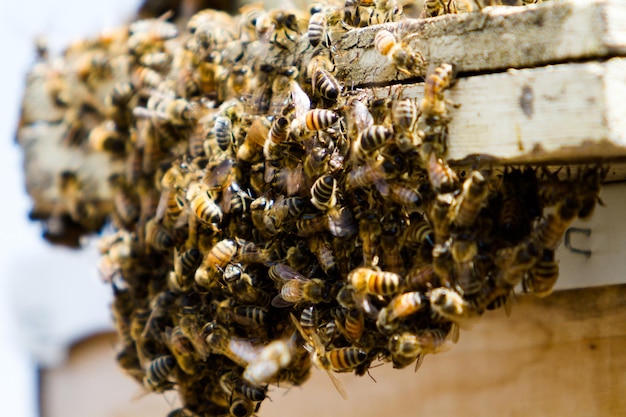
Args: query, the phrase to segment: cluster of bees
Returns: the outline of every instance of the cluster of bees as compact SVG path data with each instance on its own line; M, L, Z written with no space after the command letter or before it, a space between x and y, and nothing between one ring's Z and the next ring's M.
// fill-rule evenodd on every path
M394 367L419 366L424 356L445 350L487 310L508 306L516 285L541 297L550 294L559 274L554 252L570 222L591 217L607 169L591 165L572 173L538 167L478 167L453 169L445 159L451 105L445 94L454 84L454 63L431 66L387 29L378 31L374 48L403 74L425 74L423 98L374 97L335 77L333 36L361 26L402 20L402 8L393 1L348 0L345 4L313 4L309 13L297 10L265 10L257 5L245 6L237 17L206 9L191 17L183 31L164 17L137 21L127 28L69 47L64 59L83 95L69 94L77 88L60 76L52 77L47 91L53 102L64 109L67 145L106 155L123 167L108 178L114 234L102 237L100 271L114 291L113 318L119 336L118 365L149 391L177 390L183 405L170 416L250 416L258 410L271 385L300 385L308 379L312 365L326 371L342 395L346 395L332 372L366 373L375 361L392 362ZM93 216L83 197L88 192L79 174L67 171L58 180L72 219L78 223ZM425 2L423 18L458 11L453 2Z

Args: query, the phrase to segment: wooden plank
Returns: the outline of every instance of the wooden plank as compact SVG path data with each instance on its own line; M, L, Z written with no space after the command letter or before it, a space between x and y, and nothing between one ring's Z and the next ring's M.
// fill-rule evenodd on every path
M449 139L447 158L453 162L495 160L500 163L531 163L564 162L571 163L620 158L626 157L626 104L619 94L626 93L626 58L614 58L607 61L578 64L564 64L463 78L446 94L450 100L460 105L457 109L450 107ZM373 97L423 98L423 83L372 89Z
M283 395L284 390L276 389L268 394L274 399L261 407L260 416L288 415L296 411L300 417L327 415L352 415L362 417L377 417L383 415L412 416L416 415L501 417L506 416L614 416L626 414L626 398L623 394L626 386L626 285L559 292L544 300L520 295L509 319L500 311L487 313L473 329L461 332L460 341L450 351L427 357L417 373L410 367L398 371L387 365L370 370L377 383L366 376L359 378L349 375L339 375L351 398L343 402L323 372L317 372L302 389L292 389Z
M554 1L523 7L486 7L482 12L450 15L427 19L409 19L402 22L372 26L337 35L335 60L338 77L356 85L390 82L408 77L398 73L393 65L374 49L374 39L377 32L382 29L390 30L399 38L404 36L413 50L421 53L429 68L445 62L456 63L460 72L490 72L513 68L521 68L577 60L585 60L622 55L626 54L626 2L622 0L603 0L597 1L576 0L572 1Z

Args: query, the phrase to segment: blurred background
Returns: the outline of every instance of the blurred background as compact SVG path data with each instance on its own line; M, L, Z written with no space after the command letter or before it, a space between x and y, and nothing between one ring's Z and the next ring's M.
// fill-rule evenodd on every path
M70 41L94 35L106 28L119 26L132 17L141 5L139 0L111 0L103 2L29 0L4 4L0 20L0 51L5 54L0 71L0 164L4 192L0 215L0 368L4 371L0 383L1 414L19 417L90 417L163 416L178 405L174 394L147 395L117 368L109 309L110 290L98 280L96 238L88 239L80 252L50 245L41 238L41 226L28 220L31 203L23 188L22 155L14 140L26 74L35 60L34 38L45 35L52 53L59 53ZM299 389L272 388L270 401L262 405L261 416L276 416L296 413L300 416L351 415L362 417L392 414L397 417L421 414L480 416L529 415L607 415L626 408L626 399L617 391L626 385L626 360L619 354L626 345L626 319L624 311L624 286L588 291L584 297L598 304L581 303L580 290L562 291L545 300L520 298L510 319L501 311L490 313L469 332L463 332L460 343L450 352L427 359L417 375L411 366L399 372L388 365L371 370L372 378L338 375L351 397L343 402L324 373L316 371L311 381ZM613 187L603 198L610 206L592 220L594 258L590 260L560 250L561 268L560 288L588 287L593 276L595 285L624 283L618 262L608 273L589 263L610 255L616 261L626 249L623 229L618 235L622 239L610 241L607 236L612 225L619 225L619 208L626 204L626 193ZM571 309L572 305L597 311L588 317Z

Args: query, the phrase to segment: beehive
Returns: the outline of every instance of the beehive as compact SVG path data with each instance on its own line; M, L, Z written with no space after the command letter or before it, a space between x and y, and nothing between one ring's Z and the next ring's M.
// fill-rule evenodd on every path
M121 340L119 364L149 390L178 389L186 408L177 413L250 415L261 403L267 383L299 384L305 381L312 361L325 370L364 374L377 359L405 367L457 340L458 332L488 309L503 305L518 282L539 295L548 295L558 275L553 251L574 217L590 217L601 183L610 174L607 159L623 156L619 90L623 90L622 59L502 72L506 68L612 56L622 54L618 14L622 4L575 2L513 8L496 7L470 13L407 21L390 6L388 12L368 4L321 9L328 37L312 43L308 13L247 8L237 19L208 10L192 17L184 34L163 19L145 20L93 40L72 45L61 60L43 59L31 73L19 137L27 150L29 188L36 200L35 217L47 219L49 237L75 244L81 232L98 229L110 214L119 232L103 239L101 270L115 292L114 317ZM581 32L564 39L553 31L574 24ZM470 46L480 43L495 47L488 57ZM406 52L413 61L393 61L393 51ZM60 152L68 162L52 161L46 148ZM382 47L383 33L401 48ZM569 168L553 169L546 164L565 162Z

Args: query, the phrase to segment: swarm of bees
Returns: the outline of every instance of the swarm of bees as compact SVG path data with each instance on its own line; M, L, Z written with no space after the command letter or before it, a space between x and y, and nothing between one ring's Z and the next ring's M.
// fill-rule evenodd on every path
M111 220L117 232L101 239L101 275L114 291L113 318L119 336L118 365L150 392L178 391L183 405L169 416L250 416L258 410L271 385L301 385L308 379L312 365L326 371L342 395L346 395L332 372L366 373L375 361L391 362L395 368L420 365L425 355L442 352L458 341L460 328L468 328L487 310L509 306L515 286L542 297L550 294L559 274L554 252L571 221L591 217L607 168L587 165L574 174L545 167L476 166L470 169L454 169L445 159L450 105L445 92L454 86L455 64L441 63L426 73L423 99L373 98L334 76L332 33L403 19L401 6L392 1L348 0L345 4L315 3L307 13L299 10L264 10L260 5L246 5L236 17L212 10L199 11L180 29L164 17L137 21L122 30L71 46L45 85L53 107L62 109L65 145L108 156L116 168L109 178ZM379 30L374 48L402 73L417 74L429 64L386 29ZM81 196L89 194L79 172L64 172L58 183L75 191L63 194L72 221L84 225L97 214ZM425 2L424 18L461 10L451 2ZM41 62L52 65L42 52Z

